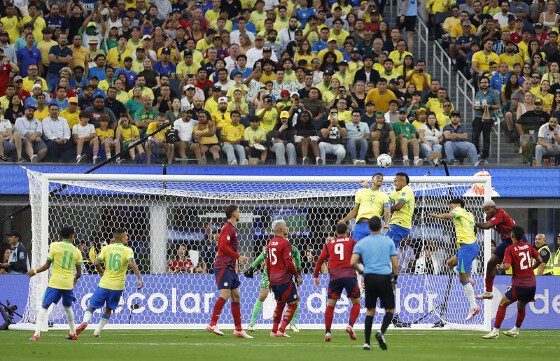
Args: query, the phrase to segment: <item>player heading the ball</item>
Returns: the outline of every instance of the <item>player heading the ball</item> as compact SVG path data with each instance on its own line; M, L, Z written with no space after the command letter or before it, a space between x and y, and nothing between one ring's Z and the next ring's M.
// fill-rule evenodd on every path
M94 263L97 270L102 277L98 285L89 301L89 305L84 314L84 318L82 323L76 330L77 336L87 327L95 310L105 306L105 310L93 334L94 337L100 337L100 332L108 321L113 311L117 308L124 289L127 270L132 269L138 280L137 289L142 288L143 284L142 279L137 266L134 260L134 254L131 248L127 247L128 237L126 230L122 229L116 229L110 244L102 248L100 253ZM101 267L102 262L106 265L104 271Z
M470 320L482 310L476 303L473 286L474 282L470 278L472 263L478 254L479 250L475 232L475 224L474 215L464 209L465 204L462 199L457 198L450 201L450 212L441 214L428 213L428 216L441 219L448 219L453 220L456 232L457 245L459 249L456 255L452 256L446 263L448 268L452 269L456 266L459 273L459 278L470 304L470 310L465 320Z
M240 282L236 272L237 260L243 263L247 263L249 258L238 254L238 241L236 227L237 222L240 220L240 211L236 205L230 205L225 210L227 221L225 225L221 229L218 242L218 250L214 266L214 274L216 278L217 287L220 292L220 296L216 301L213 308L213 312L210 324L206 326L206 330L220 336L225 335L216 326L223 307L227 301L231 298L231 310L235 326L233 334L235 337L246 338L254 338L243 331L241 324L240 297L239 288Z
M74 228L68 226L63 228L58 232L62 240L58 242L51 243L49 253L46 261L44 265L37 269L28 270L27 275L30 277L47 270L52 266L52 274L42 300L41 308L38 313L36 321L36 329L34 334L30 340L35 341L39 340L41 328L50 306L53 303L57 304L62 297L62 303L67 316L69 328L68 340L77 340L78 338L75 331L74 316L71 306L76 300L73 289L81 275L82 254L73 244L75 236ZM74 269L77 271L74 276Z
M518 311L515 325L512 329L502 332L507 336L515 338L519 336L519 329L523 322L525 315L525 309L528 302L534 301L536 289L536 280L533 269L532 260L533 258L537 267L543 262L537 250L531 245L523 241L524 231L522 227L516 225L511 228L511 236L512 244L505 250L503 262L499 268L506 270L512 267L512 286L501 299L496 315L493 330L482 338L486 339L493 339L499 337L499 329L505 317L507 307L511 304L517 301L518 303L517 307Z
M320 284L319 274L323 262L328 259L329 272L330 278L328 288L328 301L325 313L325 341L328 342L332 341L331 329L334 313L334 308L344 289L347 295L351 300L352 306L346 331L352 340L357 339L353 329L354 324L360 312L360 289L358 283L356 271L352 267L350 263L354 247L358 243L354 238L350 238L348 228L345 223L338 223L336 227L336 238L327 242L320 255L316 264L314 272L314 283L318 288Z
M288 233L288 228L284 220L279 219L272 222L272 230L275 236L269 242L266 250L267 256L266 265L270 287L274 294L277 304L274 312L273 321L273 327L269 337L290 337L284 332L291 320L297 308L299 297L296 285L291 277L295 277L298 286L302 285L302 279L297 270L293 262L291 254L291 245L287 239ZM287 302L288 308L285 313L281 325L282 312Z

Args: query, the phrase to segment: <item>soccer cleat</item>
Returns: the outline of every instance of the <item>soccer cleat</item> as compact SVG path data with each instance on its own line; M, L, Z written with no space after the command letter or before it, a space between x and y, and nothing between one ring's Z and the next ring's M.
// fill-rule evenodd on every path
M95 338L99 338L102 336L98 334L93 334L93 337Z
M348 325L346 328L346 332L348 333L350 338L353 340L357 340L357 337L355 333L354 332L353 327Z
M224 334L224 333L220 331L217 327L218 326L207 325L206 328L206 330L220 336L223 336Z
M476 299L493 299L493 293L488 291L486 291L481 295L476 296Z
M33 335L29 340L33 341L37 341L39 340L39 336L35 335Z
M277 330L276 337L284 337L289 338L290 336L284 332L278 331Z
M277 333L272 331L271 331L269 335L271 337L277 337Z
M370 344L364 343L363 348L363 350L372 350L372 348Z
M78 340L78 336L76 334L72 335L68 334L66 337L67 340Z
M517 338L519 335L519 331L515 331L514 329L510 329L512 330L503 331L503 334L509 337Z
M80 335L82 331L86 329L88 325L88 323L87 322L83 322L81 325L76 328L76 335Z
M477 306L476 308L470 311L468 316L466 317L465 321L468 321L474 318L481 310L480 306Z
M251 339L254 337L249 335L244 331L242 330L240 331L234 330L233 333L234 336L240 338L244 338Z
M297 332L301 332L300 331L295 324L294 325L290 325L290 330L297 333Z
M483 339L495 339L499 338L499 334L497 333L491 332L487 334L482 336Z
M375 335L375 337L377 340L381 349L383 350L387 350L387 345L385 340L384 337L383 333L379 330Z
M473 279L469 279L469 283L472 284L470 285L474 287L475 285L475 281Z
M247 330L247 331L254 332L255 330L255 325L248 325Z
M331 333L327 332L326 334L325 332L325 342L331 342L332 340Z

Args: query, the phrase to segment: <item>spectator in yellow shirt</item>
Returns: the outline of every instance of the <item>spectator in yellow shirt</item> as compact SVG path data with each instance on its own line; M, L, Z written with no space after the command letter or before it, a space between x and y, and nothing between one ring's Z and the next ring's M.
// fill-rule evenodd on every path
M135 125L130 125L130 119L127 115L122 115L119 120L117 130L115 137L118 141L123 140L121 144L123 149L128 148L133 142L137 141L140 137L140 133L138 129ZM129 149L129 154L132 160L144 162L146 158L144 150L142 146L139 144Z
M393 60L394 64L394 68L396 72L403 74L403 70L404 58L408 55L414 56L410 52L406 51L406 42L403 40L399 40L397 43L397 50L392 51L389 55L389 58Z
M407 84L414 84L417 91L427 91L431 82L431 77L426 71L426 64L424 60L418 60L414 69L409 71L406 75L405 80Z
M12 3L8 3L5 9L6 16L1 18L0 21L3 26L3 30L8 32L9 36L10 42L13 45L18 38L20 34L20 30L23 26L23 22Z
M243 165L247 165L248 161L246 158L245 150L242 144L244 140L245 128L240 122L240 113L234 110L231 114L231 122L224 125L221 131L221 136L220 138L223 143L222 149L224 153L226 153L228 165L235 165L239 164ZM238 158L236 160L236 153Z
M110 159L112 157L111 150L114 149L114 154L119 154L121 150L120 149L120 144L119 140L115 139L115 135L114 130L108 127L109 121L110 119L108 115L104 114L100 116L99 121L100 127L96 129L96 134L99 140L99 146L105 149L106 159ZM121 163L122 160L119 156L116 160L116 163Z
M68 123L69 129L73 129L73 126L80 123L78 104L78 100L76 97L72 97L68 99L68 106L67 108L60 111L59 116L65 119L66 119L67 123Z
M168 126L153 135L155 131L166 123L165 114L163 113L159 113L156 118L156 121L149 124L146 133L149 134L153 134L151 138L147 141L145 145L145 149L147 156L147 163L150 164L151 160L152 150L157 149L164 148L166 152L168 164L172 164L174 156L174 145L166 142L165 134L167 130L171 129L171 126Z
M254 116L249 119L249 124L250 126L245 129L244 138L248 145L245 149L246 153L249 154L249 164L258 164L254 161L260 157L261 163L265 163L267 156L267 133L264 128L260 126L260 122L258 117ZM258 143L261 146L257 146Z
M119 67L120 68L124 67L124 60L127 56L132 58L132 52L127 48L127 44L128 38L124 35L120 35L118 38L118 46L114 48L110 49L107 55L107 66Z
M518 64L522 64L524 63L523 59L521 55L515 52L515 44L511 41L507 41L506 44L506 52L499 55L499 63L505 63L507 64L510 71L514 70L513 69L513 65L517 63Z

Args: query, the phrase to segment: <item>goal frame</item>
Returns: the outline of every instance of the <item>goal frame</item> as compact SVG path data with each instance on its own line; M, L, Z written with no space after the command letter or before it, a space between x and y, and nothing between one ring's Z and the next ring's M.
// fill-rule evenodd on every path
M362 180L370 180L371 175L355 176L279 176L219 175L158 175L136 174L76 174L54 173L43 173L39 176L41 180L40 205L40 213L41 235L40 243L41 255L48 254L49 234L48 230L49 224L49 197L54 191L49 191L50 182L94 181L164 182L209 182L232 183L242 182L261 183L356 183ZM492 199L491 176L410 176L410 183L463 183L479 184L484 186L484 202ZM164 328L170 329L185 328L198 329L206 325L184 325L180 324L170 325L152 325L148 324L138 325L130 325L108 324L106 328L119 329L126 329L135 328L139 329ZM474 326L473 330L491 330L491 300L484 300L484 320L482 328ZM484 246L484 273L487 267L486 262L491 257L491 230L483 230ZM39 277L41 290L46 289L48 282L48 271L36 276ZM395 176L384 176L383 184L393 183ZM33 267L39 267L43 260L33 258ZM25 324L20 324L13 328L22 329ZM37 309L41 307L40 298L36 304ZM312 325L309 329L321 328ZM46 324L42 329L47 330ZM45 322L49 318L45 316ZM223 328L228 328L225 324Z

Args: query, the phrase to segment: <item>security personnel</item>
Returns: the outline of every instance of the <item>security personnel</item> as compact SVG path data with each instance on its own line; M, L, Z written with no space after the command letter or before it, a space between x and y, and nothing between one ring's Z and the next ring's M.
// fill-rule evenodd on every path
M559 246L557 250L555 255L554 260L552 267L553 267L553 273L551 273L555 276L560 276L560 232L557 237L557 245Z
M551 257L551 251L547 245L546 238L544 234L537 234L535 238L535 245L543 261L543 263L538 267L534 268L534 275L552 275L553 265L553 257Z

